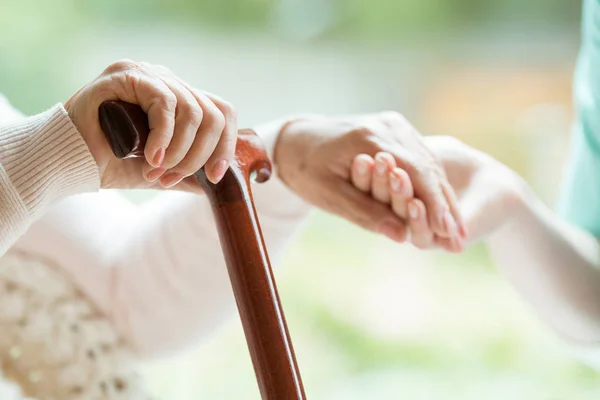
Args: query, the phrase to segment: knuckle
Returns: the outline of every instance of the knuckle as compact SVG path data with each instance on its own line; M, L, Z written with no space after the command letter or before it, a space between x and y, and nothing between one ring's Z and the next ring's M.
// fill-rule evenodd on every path
M381 150L377 144L375 139L375 135L372 129L368 127L361 126L352 129L344 136L348 140L353 143L360 144L362 153L366 153L372 156Z
M197 127L199 127L203 119L203 111L198 107L194 107L188 111L188 116L190 123Z
M105 70L106 73L111 73L124 71L128 70L137 69L139 68L139 64L138 64L133 61L129 59L122 59L117 61L110 64Z
M221 103L220 108L223 114L227 117L236 119L237 117L237 111L233 105L230 103L225 101Z
M227 156L231 156L235 151L237 140L237 131L232 131L234 132L230 135L226 135L222 138L223 142L223 153L227 155Z
M170 111L175 111L175 110L177 106L177 99L175 95L171 92L163 92L160 97L159 95L158 101L162 107L163 106L166 109Z
M348 132L348 136L358 139L364 139L369 137L373 134L372 130L367 127L361 126L355 128Z
M111 74L111 79L116 83L127 90L131 90L135 91L135 87L139 85L141 81L141 77L139 73L134 69L126 69L124 70L116 71Z
M217 131L219 134L223 130L226 124L226 120L224 115L220 112L216 112L211 115L210 126L209 126L211 130Z
M191 124L197 127L201 124L203 117L203 113L202 109L198 106L193 105L189 103L179 105L178 109L184 119Z

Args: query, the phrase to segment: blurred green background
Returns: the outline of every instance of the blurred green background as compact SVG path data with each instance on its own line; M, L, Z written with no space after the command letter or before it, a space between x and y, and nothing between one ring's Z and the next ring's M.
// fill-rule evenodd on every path
M66 99L115 60L122 58L165 64L191 83L221 95L237 105L242 125L249 125L294 112L348 113L392 109L402 112L425 133L448 133L491 153L523 174L548 204L554 202L572 118L571 79L578 48L581 5L576 1L554 0L135 0L78 1L0 0L0 91L25 112L34 113ZM407 246L398 246L327 215L315 213L287 252L276 272L309 399L595 399L600 397L600 379L596 372L574 360L495 270L483 246L474 246L461 256L419 252ZM259 399L258 391L238 319L232 315L231 322L185 354L146 366L149 387L162 399Z

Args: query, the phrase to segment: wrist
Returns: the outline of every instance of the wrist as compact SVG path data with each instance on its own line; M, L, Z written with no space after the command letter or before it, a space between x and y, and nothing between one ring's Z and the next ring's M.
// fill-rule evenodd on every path
M86 145L62 105L57 104L46 112L24 119L4 132L0 128L0 156L2 166L28 212L31 216L35 216L47 206L69 195L97 190L99 183L98 169L92 158Z
M498 236L502 236L507 232L511 232L518 228L531 219L531 215L535 212L535 207L539 200L527 182L519 175L515 172L507 168L507 175L504 184L505 195L504 216L501 223L498 226L489 236L488 240L492 240Z
M309 115L295 115L284 117L259 126L255 130L262 140L268 155L273 165L273 169L277 176L287 184L287 176L295 163L299 155L307 151L306 142L306 135L302 133L304 129L303 126L305 122L315 118L315 116Z
M112 156L108 144L100 131L98 120L97 107L91 107L88 105L93 103L89 101L89 91L86 85L80 89L64 103L64 107L72 123L76 128L80 136L87 147L98 169L100 177L102 177Z

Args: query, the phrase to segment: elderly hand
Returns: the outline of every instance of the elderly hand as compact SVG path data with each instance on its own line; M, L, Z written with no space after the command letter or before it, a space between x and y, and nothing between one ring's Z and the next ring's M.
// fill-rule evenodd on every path
M466 145L455 138L443 136L432 136L424 139L426 144L443 166L450 183L458 195L460 209L464 219L468 234L466 240L473 241L481 239L492 232L511 217L522 203L525 185L522 179L513 171L488 155ZM463 241L441 237L436 234L428 221L428 208L420 199L414 198L411 179L403 169L397 167L394 159L389 153L379 153L373 158L365 154L357 155L352 168L351 179L355 187L377 199L384 204L389 204L392 210L401 218L407 221L411 232L410 242L420 249L441 247L449 251L458 252L463 248ZM378 171L378 165L386 165L380 175Z
M211 181L218 182L225 173L233 157L237 136L237 119L235 111L230 104L216 96L189 86L165 67L123 60L111 65L96 79L81 89L66 102L65 107L70 117L86 142L99 168L102 188L141 188L162 187L197 191L198 186L193 179L185 179L204 166ZM98 108L105 100L120 100L140 105L148 115L150 132L144 152L146 159L133 159L119 160L114 157L102 132L98 120Z
M453 190L447 180L443 169L426 145L422 137L400 114L393 112L334 118L316 117L296 120L288 123L281 132L275 149L274 162L281 178L291 189L308 202L326 211L333 213L372 231L383 234L399 242L406 240L406 224L388 205L353 185L351 181L352 166L356 155L362 153L372 156L380 152L388 152L397 165L405 171L412 182L415 196L423 201L428 210L428 223L435 234L448 239L464 235L464 229Z

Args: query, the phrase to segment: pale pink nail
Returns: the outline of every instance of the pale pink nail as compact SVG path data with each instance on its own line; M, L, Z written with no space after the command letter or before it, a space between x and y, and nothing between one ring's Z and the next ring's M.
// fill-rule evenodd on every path
M212 177L211 182L214 183L218 183L226 173L228 166L228 162L225 160L219 160L212 169L211 172Z
M158 179L164 174L165 170L164 168L155 168L148 172L147 177L146 175L146 180L150 182L154 182Z
M162 177L160 181L162 186L165 188L169 188L176 185L177 184L186 177L182 174L177 172L170 172Z
M387 169L387 165L382 161L381 160L377 160L376 163L376 170L379 175L384 175Z
M157 168L161 166L164 160L165 154L165 149L161 147L156 152L153 158L153 166Z

